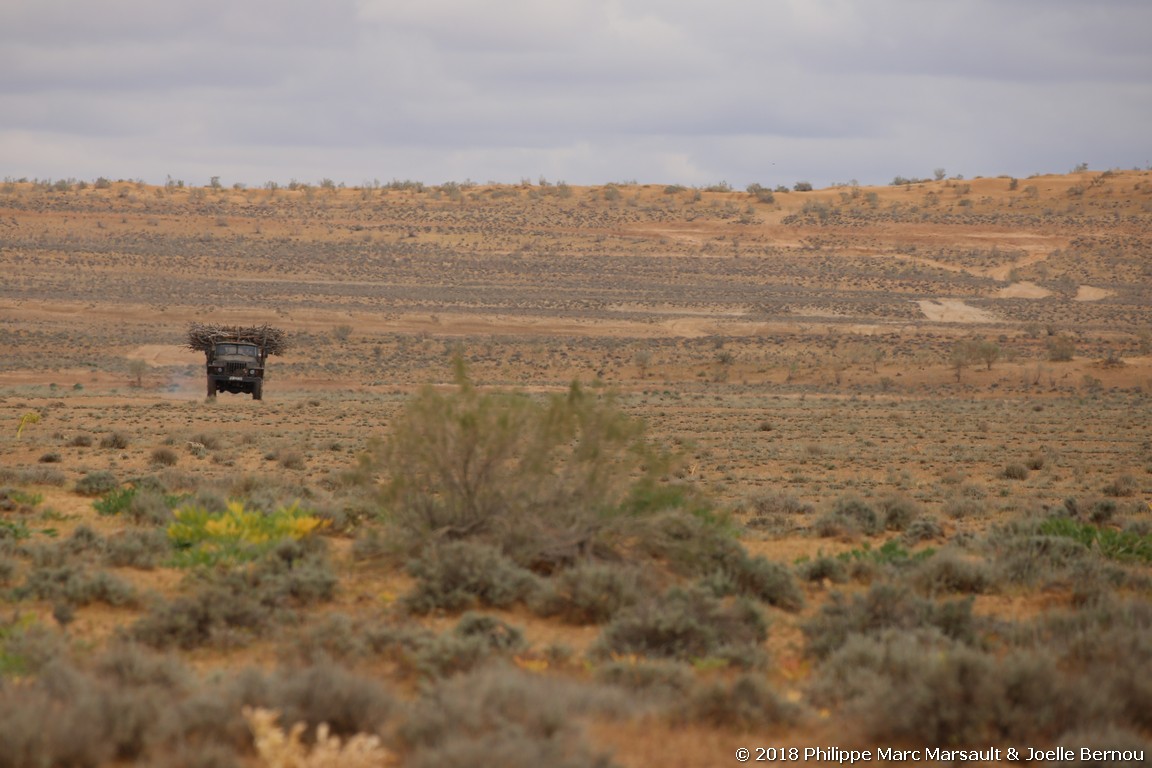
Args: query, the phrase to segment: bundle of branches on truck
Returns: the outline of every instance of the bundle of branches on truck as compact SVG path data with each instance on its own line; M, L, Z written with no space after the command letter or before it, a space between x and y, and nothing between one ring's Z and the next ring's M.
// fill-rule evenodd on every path
M282 355L288 348L287 336L283 330L266 325L256 326L232 326L198 323L191 323L187 337L187 348L206 353L207 396L213 399L218 392L251 394L254 400L262 400L265 366L268 355Z

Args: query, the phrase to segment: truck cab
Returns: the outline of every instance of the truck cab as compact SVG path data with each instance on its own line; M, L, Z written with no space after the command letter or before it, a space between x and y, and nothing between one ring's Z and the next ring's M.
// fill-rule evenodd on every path
M254 400L261 400L265 363L267 353L259 346L248 341L217 341L207 353L207 396L212 399L220 391L251 394Z

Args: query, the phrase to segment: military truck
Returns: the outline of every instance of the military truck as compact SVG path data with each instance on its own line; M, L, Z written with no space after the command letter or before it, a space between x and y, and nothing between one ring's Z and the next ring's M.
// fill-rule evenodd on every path
M280 355L288 348L284 332L266 325L249 327L212 325L193 323L188 332L188 348L204 352L206 357L207 398L215 398L218 391L239 394L250 394L254 400L262 400L266 361L269 355Z

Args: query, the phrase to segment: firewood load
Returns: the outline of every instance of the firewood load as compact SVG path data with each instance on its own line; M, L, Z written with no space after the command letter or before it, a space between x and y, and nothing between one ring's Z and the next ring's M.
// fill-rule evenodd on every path
M187 338L187 348L208 354L214 349L216 344L222 342L235 342L256 344L268 355L282 355L288 348L287 334L281 329L267 325L255 326L232 326L198 323L193 323L189 326Z

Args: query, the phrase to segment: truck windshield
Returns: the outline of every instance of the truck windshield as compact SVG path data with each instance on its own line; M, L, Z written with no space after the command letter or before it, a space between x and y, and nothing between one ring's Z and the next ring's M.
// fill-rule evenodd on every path
M235 355L241 355L253 357L258 357L257 346L248 344L216 344L216 356Z

